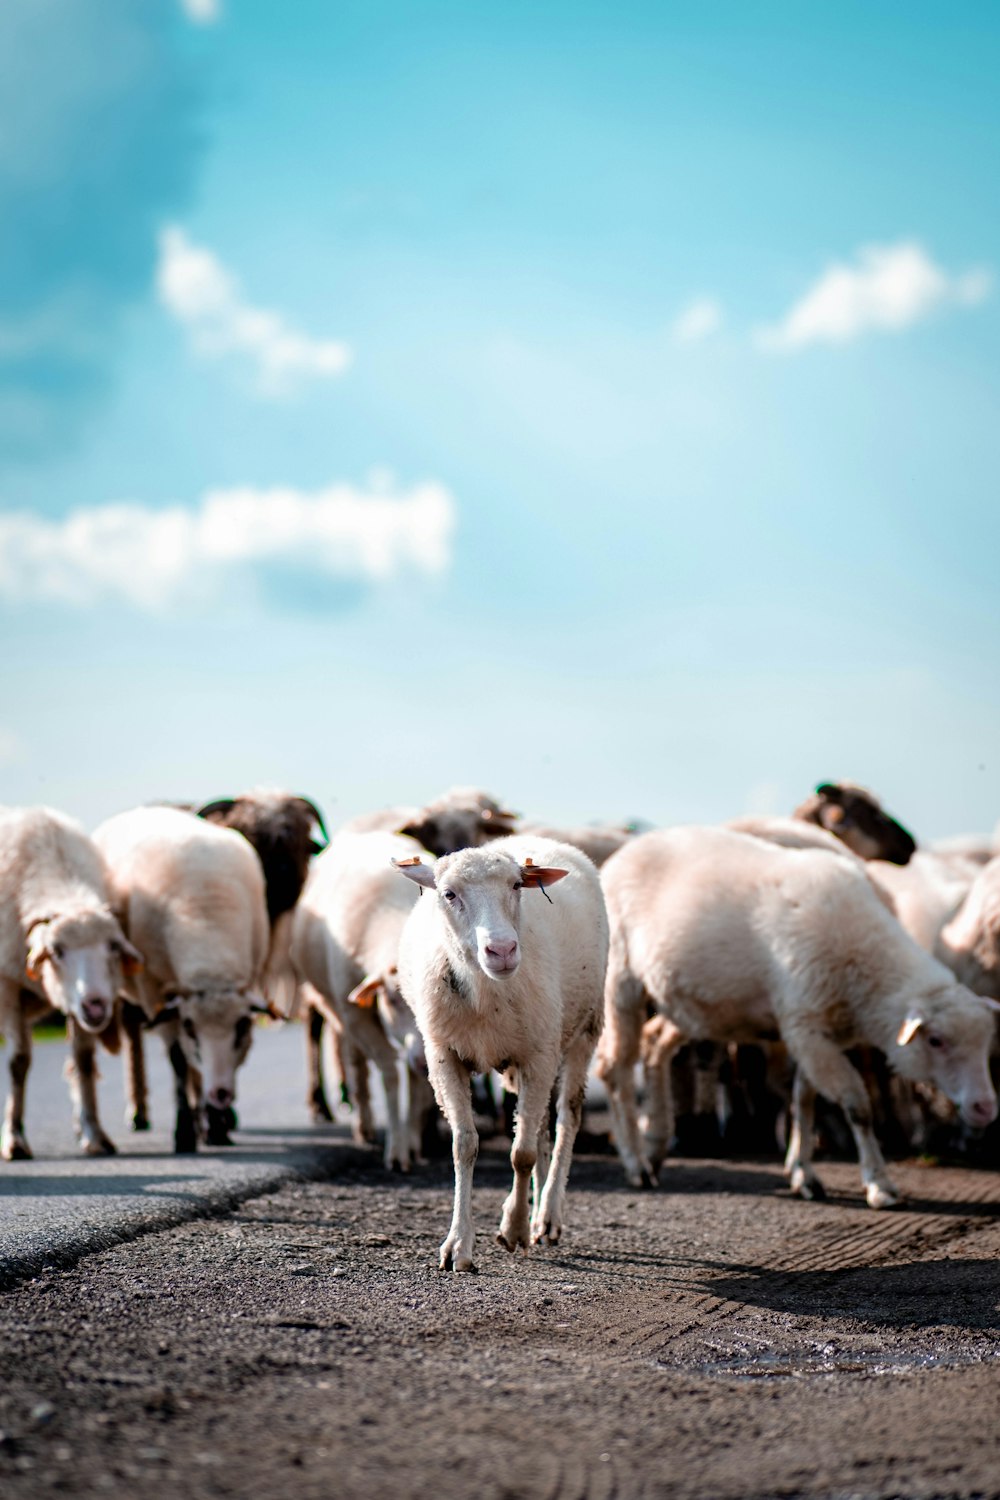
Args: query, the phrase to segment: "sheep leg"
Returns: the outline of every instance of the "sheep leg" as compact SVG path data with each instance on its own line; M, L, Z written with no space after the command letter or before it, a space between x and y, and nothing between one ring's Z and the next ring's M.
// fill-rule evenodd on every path
M71 1054L65 1069L72 1101L75 1133L85 1154L95 1156L116 1154L116 1147L101 1127L98 1116L96 1088L97 1072L95 1051L96 1037L84 1031L69 1017L67 1024L70 1036Z
M527 1250L531 1240L529 1205L530 1184L537 1157L539 1135L544 1123L547 1129L552 1082L552 1072L528 1073L522 1067L519 1071L518 1100L511 1156L514 1179L511 1191L503 1205L497 1242L513 1253L518 1247Z
M791 1108L791 1127L784 1167L785 1174L789 1179L792 1192L805 1199L824 1199L825 1190L812 1165L815 1135L814 1122L816 1091L800 1067L796 1072L793 1085Z
M338 1048L343 1068L343 1078L354 1113L352 1128L353 1139L359 1144L373 1144L375 1140L375 1124L371 1102L367 1054L345 1034Z
M598 1049L597 1074L606 1087L613 1135L629 1184L637 1187L654 1185L656 1180L652 1165L644 1152L640 1137L634 1075L639 1052L646 1007L646 994L615 953L613 942L605 991L605 1030Z
M534 1238L534 1227L540 1216L544 1189L549 1174L551 1147L550 1113L546 1114L538 1135L536 1159L532 1174L532 1210L531 1219L533 1240Z
M33 1156L24 1134L23 1121L26 1080L30 1068L32 1046L31 1027L16 986L3 983L0 989L0 1017L6 1012L5 1028L12 1048L8 1064L10 1082L2 1129L0 1133L0 1157L8 1161L29 1159Z
M893 1185L873 1130L871 1101L861 1076L835 1043L823 1035L799 1033L785 1038L800 1068L805 1071L814 1089L840 1106L844 1111L856 1143L867 1202L871 1208L889 1207L899 1202L901 1196Z
M479 1139L473 1115L469 1072L454 1053L448 1050L429 1061L431 1082L439 1104L452 1130L452 1146L455 1180L453 1215L449 1232L440 1247L440 1269L471 1273L475 1269L473 1258L475 1235L471 1211L471 1199L474 1167L478 1154Z
M313 1123L332 1122L333 1116L326 1094L323 1071L322 1044L325 1019L321 1010L309 1005L306 1029L308 1090L307 1103Z
M553 1245L559 1242L563 1226L565 1194L575 1140L581 1122L588 1069L593 1050L594 1036L584 1033L569 1046L562 1068L559 1088L554 1152L532 1226L532 1239L536 1243L546 1240Z
M644 1029L644 1071L646 1086L646 1112L645 1151L655 1179L667 1154L674 1127L674 1115L672 1081L672 1059L684 1044L684 1037L676 1025L665 1017L659 1016L654 1031L650 1022Z
M144 1014L141 1008L128 1001L122 1001L121 1014L125 1045L126 1121L134 1132L149 1131L148 1093L142 1030Z
M359 1078L363 1076L365 1081L364 1100L368 1112L367 1121L371 1119L371 1108L367 1090L367 1059L371 1060L378 1069L382 1079L385 1097L387 1122L385 1149L385 1166L392 1170L409 1171L409 1143L401 1126L399 1088L399 1076L395 1051L387 1037L376 1012L349 1005L348 1040L353 1058L361 1058L362 1066L357 1070ZM361 1113L359 1104L359 1121L366 1123L366 1117Z
M170 1064L174 1074L176 1114L174 1141L174 1154L190 1154L196 1152L198 1141L198 1113L192 1107L189 1097L189 1067L177 1034L177 1022L165 1023L164 1029L174 1034L164 1038Z

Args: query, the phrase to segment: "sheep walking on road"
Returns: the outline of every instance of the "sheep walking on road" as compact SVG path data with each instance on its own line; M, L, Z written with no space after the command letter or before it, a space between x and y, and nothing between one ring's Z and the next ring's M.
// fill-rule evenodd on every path
M293 917L291 960L310 1002L340 1029L355 1115L355 1138L370 1141L374 1135L366 1074L369 1059L380 1070L385 1091L387 1119L385 1163L404 1172L419 1155L421 1119L430 1100L422 1048L413 1018L399 993L396 972L400 935L419 894L396 877L391 861L420 856L420 847L413 839L382 831L338 832L317 859Z
M127 993L152 1025L160 1026L175 1079L176 1104L175 1151L194 1152L206 1115L208 1144L226 1145L236 1092L236 1072L251 1046L253 1014L266 1008L258 989L268 948L268 925L263 872L258 856L242 834L209 823L191 813L163 807L144 807L112 817L96 830L94 838L107 863L115 902L129 935L143 954L145 968L129 980Z
M68 1073L77 1135L85 1154L112 1154L116 1149L101 1127L97 1112L95 1046L99 1037L111 1049L117 1050L116 998L126 972L138 966L139 958L112 913L106 873L97 849L77 823L47 808L0 810L0 1030L10 1041L10 1088L0 1138L0 1156L9 1161L32 1156L24 1133L23 1118L26 1081L31 1062L31 1028L51 1008L66 1015L71 1051Z
M424 1040L431 1083L452 1130L455 1177L454 1211L450 1230L440 1249L441 1269L472 1271L475 1239L470 1191L479 1146L471 1101L470 1074L496 1069L519 1098L511 1159L515 1179L502 1211L497 1241L511 1252L544 1240L558 1242L564 1223L564 1201L574 1142L580 1123L588 1067L602 1026L602 992L607 953L607 921L597 870L586 856L566 844L515 836L442 858L434 868L417 861L400 867L401 873L427 890L408 918L400 946L399 972L402 991L415 1013ZM549 1112L552 1089L559 1080L554 1151L549 1161ZM533 1178L534 1199L529 1215L529 1183ZM549 898L546 888L559 882L558 890Z
M867 1089L844 1051L863 1042L883 1049L895 1071L910 1079L931 1081L953 1099L970 1125L986 1127L998 1111L987 1062L994 1021L987 1003L956 982L951 973L912 942L877 893L861 865L817 851L787 849L728 829L690 827L646 834L611 859L602 874L611 925L604 1040L599 1071L608 1085L616 1141L630 1182L651 1180L666 1151L670 1126L666 1059L687 1040L751 1041L781 1036L798 1067L792 1103L792 1128L786 1164L793 1190L807 1198L823 1191L812 1166L814 1101L817 1091L843 1107L856 1142L867 1200L873 1208L898 1201L872 1129L872 1111ZM659 1085L651 1101L646 1146L639 1139L633 1076L649 999L664 1018L652 1072Z

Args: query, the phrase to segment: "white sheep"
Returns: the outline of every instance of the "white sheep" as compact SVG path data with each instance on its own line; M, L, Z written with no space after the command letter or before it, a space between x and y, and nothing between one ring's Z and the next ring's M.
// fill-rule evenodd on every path
M786 1167L794 1191L807 1198L823 1191L812 1167L812 1112L817 1090L844 1108L857 1145L867 1200L875 1208L898 1201L873 1132L870 1101L862 1080L843 1053L861 1042L883 1049L892 1067L907 1078L931 1080L954 1100L969 1123L981 1127L995 1118L997 1106L987 1064L993 1021L985 1002L955 982L953 974L915 946L883 904L861 866L819 851L786 849L727 829L692 827L645 834L609 861L602 877L611 925L606 1001L606 1029L599 1070L608 1087L615 1136L630 1182L653 1179L652 1155L664 1153L666 1123L660 1115L652 1121L646 1150L639 1140L633 1073L649 999L665 1017L657 1064L688 1040L753 1041L780 1035L798 1066Z
M242 835L181 810L156 806L139 808L108 819L93 834L108 867L114 899L129 937L143 953L145 967L128 981L129 998L142 1008L150 1024L160 1025L176 1082L175 1150L186 1153L196 1149L203 1104L207 1114L209 1144L227 1144L236 1090L235 1073L250 1049L253 1013L267 1009L258 991L268 947L269 933L262 868L256 853Z
M362 1076L368 1058L379 1068L385 1089L387 1116L385 1165L406 1171L419 1152L420 1116L427 1102L426 1082L421 1091L422 1047L413 1019L398 990L396 970L400 934L419 893L398 879L391 861L421 856L422 850L412 839L384 831L340 832L316 859L293 918L291 952L293 967L313 1000L343 1032L350 1091L356 1107L356 1133L359 1139L372 1139L372 1123Z
M68 1068L76 1131L84 1151L91 1156L114 1153L115 1147L100 1126L97 1111L95 1045L98 1036L116 1050L115 1007L124 972L140 960L112 913L106 873L97 849L78 824L49 808L0 809L0 1031L11 1041L10 1087L0 1139L0 1156L7 1160L31 1158L23 1126L24 1095L31 1058L31 1027L51 1008L66 1015L72 1056Z
M576 826L564 829L541 822L530 821L519 824L517 830L518 836L566 843L586 854L598 869L634 836L628 828L609 825Z
M607 921L597 872L588 858L569 845L516 836L442 858L434 869L420 862L402 868L402 873L433 893L417 903L404 928L399 957L400 984L423 1034L432 1087L452 1129L455 1188L453 1222L440 1250L441 1269L472 1271L475 1237L471 1209L472 1176L479 1145L471 1101L470 1074L496 1069L519 1098L511 1159L515 1181L501 1213L498 1242L511 1251L545 1240L557 1243L563 1227L565 1190L582 1109L588 1067L602 1024L602 990L607 951ZM555 1147L549 1164L548 1122L551 1092L559 1079ZM529 1218L529 1181L534 1178L533 1212ZM544 888L562 881L552 898Z

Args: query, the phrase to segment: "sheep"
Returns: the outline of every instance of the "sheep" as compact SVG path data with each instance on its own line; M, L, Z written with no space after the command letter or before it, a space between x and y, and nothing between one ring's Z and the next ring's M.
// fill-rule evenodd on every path
M424 1064L417 1031L397 989L396 966L400 934L418 893L396 878L391 860L421 856L420 846L410 838L382 831L356 832L338 832L316 861L292 920L291 959L300 982L311 987L314 1002L344 1031L353 1096L358 1107L354 1131L359 1139L371 1140L373 1133L366 1089L358 1087L360 1074L370 1058L382 1072L388 1120L385 1149L385 1166L406 1171L419 1152L420 1074Z
M435 855L455 852L464 847L477 847L488 841L512 832L518 815L508 812L487 792L471 787L455 787L421 808L398 806L357 816L342 825L341 832L383 831L404 834Z
M240 832L254 846L263 866L271 940L265 966L264 989L269 1001L284 1017L291 1014L295 1006L294 980L289 958L292 912L304 886L312 859L330 842L323 817L315 803L302 796L282 791L258 789L232 797L214 800L196 809L198 816ZM308 1106L315 1121L332 1120L323 1082L321 1044L323 1012L306 1005L307 1025Z
M956 983L952 974L913 943L879 899L861 867L818 851L785 849L728 829L690 827L643 835L610 861L601 875L612 929L606 992L606 1030L599 1070L608 1087L614 1133L629 1182L652 1181L667 1144L669 1111L663 1096L653 1100L646 1151L639 1142L632 1075L649 996L665 1019L657 1066L689 1038L745 1042L780 1035L797 1065L786 1167L795 1194L816 1198L823 1191L812 1167L812 1117L817 1090L844 1108L857 1146L867 1202L876 1209L899 1201L873 1133L870 1101L862 1080L843 1052L862 1041L882 1048L896 1071L912 1079L930 1079L954 1100L970 1125L985 1126L996 1116L997 1105L987 1066L993 1020L984 1001Z
M98 1039L111 1050L117 1050L116 997L124 978L141 960L112 913L105 869L94 845L79 825L50 808L0 809L0 1031L11 1039L10 1086L0 1137L0 1157L7 1161L32 1158L23 1123L26 1082L31 1062L31 1028L51 1008L66 1016L72 1057L67 1067L77 1137L86 1155L114 1154L116 1147L101 1127L97 1111L95 1045Z
M144 807L112 817L95 830L94 840L106 860L115 901L127 933L144 954L144 969L129 980L126 996L144 1012L148 1024L160 1026L174 1075L177 1110L174 1143L178 1154L196 1150L204 1106L210 1144L228 1144L228 1118L235 1100L235 1073L250 1049L253 1014L268 1009L257 991L269 943L263 871L256 853L242 835L171 807Z
M913 940L928 952L934 953L941 931L960 909L971 889L977 874L982 867L967 861L957 861L930 851L918 850L905 868L881 861L873 861L867 868L876 885L892 903L898 918ZM944 962L944 954L937 954Z
M758 837L787 848L800 849L820 849L855 862L860 858L851 847L837 836L815 823L795 817L746 815L725 821L723 826L731 830Z
M1000 856L982 866L930 852L918 852L903 870L880 862L870 866L874 877L893 899L899 918L911 937L950 969L959 981L977 994L1000 1002ZM956 1137L947 1128L942 1139L948 1148L994 1165L1000 1151L1000 1130L995 1126L982 1138L971 1140L963 1132ZM933 1140L947 1114L940 1099L922 1097L921 1142Z
M587 855L597 868L601 867L611 855L626 844L633 835L633 830L627 827L600 825L562 829L540 822L522 822L517 829L518 835L539 839L552 840L569 844Z
M854 783L844 781L837 783L822 783L817 786L814 794L795 809L794 818L814 823L834 834L863 860L879 859L902 865L908 862L916 848L915 841L905 828L887 814L872 792Z
M454 787L420 809L399 806L356 816L341 827L341 833L354 833L379 831L407 836L436 857L467 847L476 847L513 831L518 815L507 811L491 794L475 787ZM317 1081L322 1095L321 1042L324 1020L331 1021L337 1034L343 1095L352 1093L344 1081L350 1075L355 1090L362 1089L367 1100L366 1064L364 1054L357 1052L350 1058L342 1056L342 1029L330 1013L314 1007L309 1012L310 1076L312 1088ZM321 1103L313 1106L314 1118L332 1118L323 1094ZM353 1099L361 1121L370 1121L370 1110L362 1099ZM485 1106L492 1111L496 1108L484 1079L483 1098ZM359 1128L364 1139L371 1139L370 1125L362 1122ZM308 998L309 989L300 992Z
M588 1066L602 1026L602 990L608 939L607 919L596 869L587 857L569 845L511 835L484 848L443 857L433 869L421 861L399 865L403 875L434 894L416 903L403 930L399 956L399 982L423 1035L432 1088L452 1130L455 1191L452 1224L439 1252L440 1269L472 1272L475 1238L471 1209L472 1176L479 1146L470 1092L470 1073L498 1070L519 1099L512 1151L513 1187L504 1204L497 1239L510 1252L544 1241L558 1243L563 1228L565 1192L574 1141L581 1117ZM549 1164L548 1124L551 1093L559 1079L555 1148ZM534 1177L533 1214L528 1218L528 1183ZM545 888L565 880L554 899Z

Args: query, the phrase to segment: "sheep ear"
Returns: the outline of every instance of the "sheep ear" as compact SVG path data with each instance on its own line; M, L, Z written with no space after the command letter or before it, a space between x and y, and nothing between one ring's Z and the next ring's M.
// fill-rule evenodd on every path
M48 945L48 922L36 924L36 935L32 937L28 947L25 966L25 972L28 979L37 982L41 977L41 966L50 956Z
M1000 1001L984 995L978 995L977 997L982 1003L995 1012L1000 1013Z
M521 867L521 875L524 886L530 888L545 887L555 883L569 874L568 870L551 867L540 867L535 865L529 857Z
M923 1017L912 1012L905 1019L896 1038L897 1044L901 1046L907 1045L913 1038L924 1024Z
M495 809L483 809L480 815L483 822L490 824L510 824L513 828L521 814L505 810Z
M114 947L119 956L124 977L132 977L144 968L144 962L142 956L138 951L124 936L121 935L114 939Z
M251 1014L259 1015L265 1015L276 1021L285 1021L289 1018L284 1014L269 1000L264 1000L260 997L253 995L249 997Z
M167 1002L155 1016L146 1020L145 1025L146 1029L152 1029L177 1019L180 1008L180 1001L178 997L174 996Z
M368 977L348 995L348 1003L356 1005L364 1009L371 1009L376 1003L378 992L384 983L381 976Z
M399 872L422 887L436 889L436 883L434 873L430 866L424 864L417 855L412 858L400 861L392 859L391 863Z

